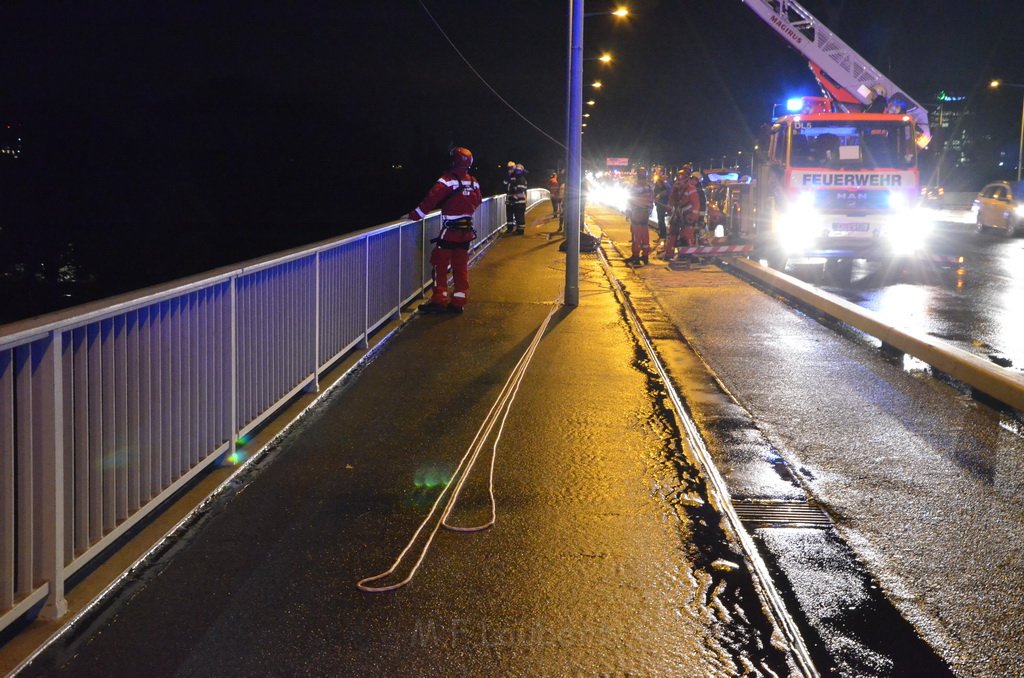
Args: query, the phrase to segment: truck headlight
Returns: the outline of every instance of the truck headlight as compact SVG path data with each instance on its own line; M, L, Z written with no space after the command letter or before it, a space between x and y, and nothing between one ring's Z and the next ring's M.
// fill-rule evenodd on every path
M895 212L902 212L909 209L909 203L906 196L902 192L889 192L888 199L888 206Z
M934 226L933 218L926 210L919 208L907 208L894 211L889 217L882 231L883 236L892 250L898 254L908 254L923 248L927 243Z
M820 234L823 228L823 218L821 213L814 205L814 193L806 192L800 194L789 206L782 216L779 226L779 242L788 251L796 251L809 247Z
M1024 203L1017 205L1014 209L1015 215L1020 218L1024 218Z

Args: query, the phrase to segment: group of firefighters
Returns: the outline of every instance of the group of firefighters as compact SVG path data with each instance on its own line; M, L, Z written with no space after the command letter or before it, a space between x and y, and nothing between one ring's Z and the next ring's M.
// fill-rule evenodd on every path
M468 264L470 243L477 236L473 226L473 214L482 201L479 183L469 172L473 164L473 155L467 148L457 147L450 151L450 168L441 175L420 204L407 215L406 219L418 221L435 209L441 209L442 226L431 255L434 288L431 300L419 309L425 313L461 313L467 301L469 287ZM639 168L630 191L628 217L631 226L632 255L626 262L633 265L646 265L652 252L648 222L652 210L657 210L660 239L665 246L657 255L664 260L675 258L677 246L690 247L698 245L703 234L707 204L700 173L687 164L677 171L675 181L669 184L664 168L656 168L653 182L649 179L646 168ZM505 179L507 215L506 232L522 234L524 229L527 193L526 170L521 163L509 162ZM564 183L555 174L549 182L553 193L558 190L559 201L552 198L553 214L559 214ZM454 291L448 295L448 269L454 278Z
M664 168L656 167L653 181L649 178L647 169L643 167L637 168L634 182L630 188L627 215L631 227L632 247L631 256L625 263L636 266L648 264L652 251L648 221L653 208L657 214L660 240L664 247L657 254L658 258L668 261L676 257L677 247L693 247L701 244L706 235L705 224L707 209L707 200L702 183L703 176L688 163L682 166L676 173L676 180L670 184Z

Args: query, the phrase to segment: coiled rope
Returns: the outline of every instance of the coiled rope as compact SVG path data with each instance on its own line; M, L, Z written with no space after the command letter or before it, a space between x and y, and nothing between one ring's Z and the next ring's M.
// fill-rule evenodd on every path
M562 305L561 293L554 301L547 315L539 327L531 342L515 366L455 470L451 479L436 499L428 513L389 569L381 573L359 580L355 585L361 590L369 592L383 592L395 590L408 584L414 577L425 557L437 532L441 527L458 532L478 532L492 527L496 522L496 504L494 494L494 473L497 450L507 419L523 378L536 350L554 314ZM464 485L496 425L497 431L492 442L488 486L490 509L490 519L485 523L474 526L463 526L451 525L448 521ZM392 584L378 585L373 584L394 574L432 520L442 502L448 497L439 519L435 521L411 569L403 579Z

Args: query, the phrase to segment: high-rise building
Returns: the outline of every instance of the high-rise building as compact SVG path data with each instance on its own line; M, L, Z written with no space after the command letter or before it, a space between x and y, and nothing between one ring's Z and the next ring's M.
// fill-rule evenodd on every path
M928 170L928 177L922 172L922 182L936 186L971 182L972 167L977 164L976 149L978 140L972 113L966 96L957 95L941 90L934 98L935 106L930 108L929 122L933 137L932 142L929 147L929 161L922 161L922 169Z

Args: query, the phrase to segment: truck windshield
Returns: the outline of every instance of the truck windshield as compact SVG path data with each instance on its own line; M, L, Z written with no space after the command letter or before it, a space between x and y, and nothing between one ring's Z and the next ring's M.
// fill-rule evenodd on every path
M914 166L916 154L911 123L905 122L794 120L791 125L790 148L790 166L801 168L873 169L908 168Z

